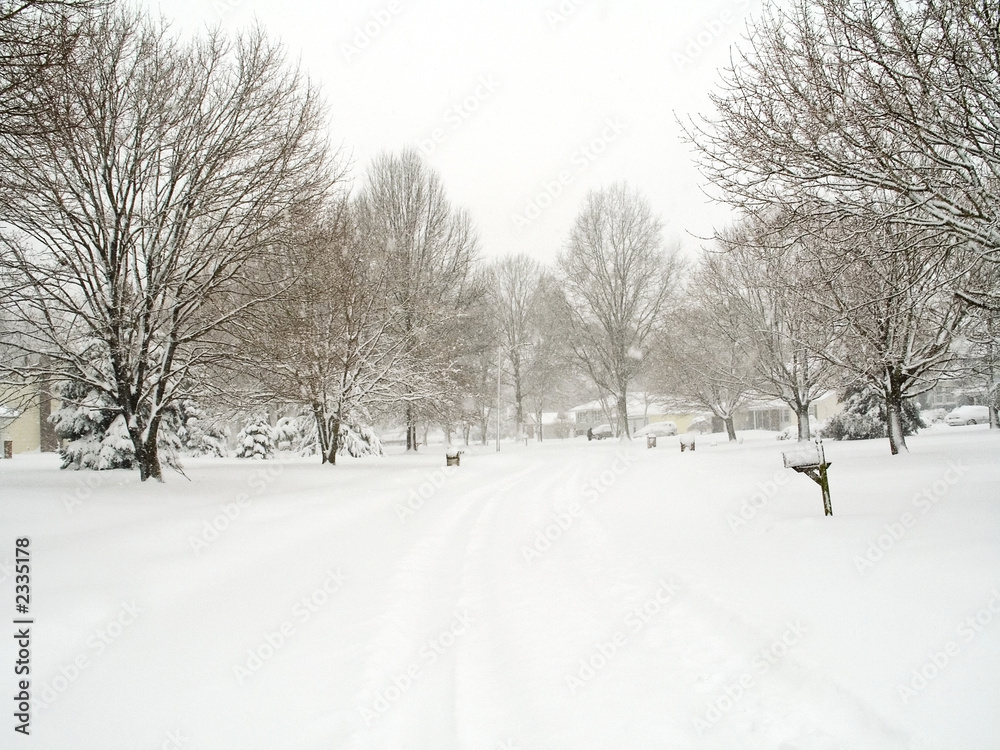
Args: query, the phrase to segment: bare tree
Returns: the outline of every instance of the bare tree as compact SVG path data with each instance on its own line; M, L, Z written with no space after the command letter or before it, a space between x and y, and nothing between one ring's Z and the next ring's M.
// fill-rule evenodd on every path
M811 307L820 325L829 326L831 341L818 353L842 371L850 380L870 385L885 399L891 453L906 450L902 416L903 401L931 389L952 366L955 354L952 344L966 318L968 306L950 291L965 278L969 250L966 244L956 242L949 234L902 227L882 221L844 221L803 238L815 271L810 289Z
M527 380L532 369L536 354L532 351L535 335L534 326L537 320L534 307L538 300L537 293L542 274L542 264L524 254L499 258L488 269L488 287L499 334L500 346L509 365L515 406L515 438L520 439L524 433L524 403Z
M281 271L294 275L294 282L279 296L257 307L251 316L241 320L241 342L246 366L262 389L258 394L265 402L283 401L305 406L314 417L322 462L334 465L339 451L342 425L358 427L372 423L372 413L385 409L398 398L406 382L407 340L393 334L399 312L390 302L391 257L371 238L358 207L341 198L320 218L308 221L286 251Z
M440 177L427 167L415 150L409 149L398 155L385 154L377 158L370 168L359 202L372 242L378 243L391 258L390 293L400 312L397 335L414 342L410 348L409 375L402 396L407 434L407 450L417 450L417 423L421 417L447 421L447 416L436 409L436 404L456 396L454 380L462 354L461 331L471 300L482 292L472 272L478 251L478 240L469 216L465 211L455 209L448 200Z
M672 312L670 328L661 334L656 345L655 368L650 379L665 397L707 409L724 423L729 441L736 441L735 413L748 403L754 394L753 381L756 353L753 349L749 322L741 305L721 294L713 285L718 279L704 261L688 282L685 304L679 306Z
M45 77L55 105L33 114L37 125L28 137L0 141L0 173L8 190L0 191L0 212L15 231L5 233L2 265L14 285L6 300L24 328L24 348L47 354L51 365L37 374L74 380L104 394L126 421L142 479L162 479L156 439L166 406L189 394L201 368L221 355L208 337L275 289L261 286L259 269L288 235L289 213L322 197L332 179L321 104L315 90L285 62L283 50L256 31L231 42L216 34L184 43L132 11L116 11L88 21L60 75Z
M717 300L724 301L738 318L738 329L730 339L752 367L750 377L754 391L766 397L783 401L796 416L799 441L811 438L809 413L812 402L828 391L836 382L836 369L819 353L826 350L831 335L829 328L816 320L811 303L802 288L811 284L813 266L796 242L796 236L783 221L760 222L749 219L719 236L717 252L706 252L698 284L702 291Z
M84 19L106 3L101 0L0 0L0 138L14 137L31 132L39 126L37 114L51 104L48 96L53 92L44 85L43 78L55 75L55 69L63 66L67 63Z
M551 408L554 402L564 400L569 389L578 377L574 372L571 352L568 342L571 337L564 323L566 318L563 314L565 298L558 281L549 270L543 269L534 292L530 308L529 330L532 344L530 348L531 360L524 381L525 400L535 417L536 441L543 441L543 413L546 407Z
M590 193L577 219L565 250L558 258L559 277L564 289L566 303L564 309L571 336L569 344L575 359L599 390L613 394L618 414L619 433L625 439L630 439L627 395L630 384L642 369L647 341L663 322L663 314L674 289L679 264L675 253L664 251L660 223L643 197L622 183L606 189Z
M713 101L718 113L690 126L687 133L700 152L704 174L723 190L726 200L754 211L774 205L848 212L864 217L874 212L892 220L945 231L979 251L979 256L1000 260L1000 82L1000 9L993 0L795 0L789 5L771 2L726 73Z

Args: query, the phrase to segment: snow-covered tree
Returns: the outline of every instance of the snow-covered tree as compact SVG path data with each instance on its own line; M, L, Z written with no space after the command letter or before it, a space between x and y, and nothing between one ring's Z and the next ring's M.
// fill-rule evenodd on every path
M1000 127L1000 31L995 0L796 0L787 3L774 0L765 6L712 97L716 112L689 127L689 135L700 152L703 173L722 190L726 200L755 213L770 207L792 207L805 214L820 211L867 216L874 213L896 222L944 231L956 241L969 244L979 256L1000 259L1000 152L996 135Z
M724 423L729 441L736 441L735 414L753 398L754 354L746 351L750 336L747 319L738 305L713 293L704 264L688 284L686 302L671 310L671 327L660 334L654 347L654 367L649 379L664 398L678 400L686 406L700 407L709 410Z
M675 253L664 250L660 225L646 199L622 183L606 189L590 192L576 220L565 250L558 258L558 277L565 295L564 316L570 336L568 344L578 365L600 391L614 394L619 422L619 435L630 440L627 404L629 387L642 370L648 342L653 334L663 326L668 303L675 288L679 265Z
M904 402L932 388L954 365L953 341L967 319L967 305L951 290L964 279L969 250L967 243L955 241L950 234L909 228L871 217L867 221L844 219L833 226L814 228L801 240L814 270L808 291L813 312L819 325L828 327L831 335L828 345L816 352L840 370L847 381L865 383L881 395L885 403L891 453L906 450L903 412Z
M888 415L884 395L870 385L866 384L845 387L840 399L843 404L842 411L830 417L822 429L822 437L838 440L856 440L885 438L889 436ZM908 399L903 402L901 413L902 431L905 436L914 435L919 428L927 427L921 419L918 407L914 401Z
M287 238L290 213L324 195L332 178L322 106L315 89L285 62L283 50L257 30L230 41L217 32L194 38L177 35L137 10L115 7L85 20L65 62L38 80L49 105L27 113L30 127L16 137L0 137L0 210L5 226L0 268L6 288L0 302L20 317L22 349L47 355L47 366L31 360L13 374L71 379L101 393L125 420L142 480L161 477L159 432L169 405L190 396L208 363L223 358L218 332L252 304L275 293L276 286L262 284L260 269Z
M366 241L381 256L389 259L388 298L395 311L392 333L407 344L406 369L400 400L407 433L407 450L417 450L417 421L447 422L448 414L437 409L438 404L457 397L456 377L459 361L465 353L463 330L472 300L484 294L473 271L478 252L478 239L468 212L456 208L449 202L440 176L423 161L416 150L409 149L397 154L384 154L373 160L358 201Z
M49 417L57 437L66 442L60 449L63 468L102 470L135 468L136 457L124 416L116 405L109 400L103 392L80 383L66 382L57 389L62 406ZM178 444L177 434L171 429L175 420L168 419L158 437L165 462L171 466L179 466L175 449Z
M236 457L262 460L274 458L275 448L274 432L264 415L254 415L240 431L236 439Z
M809 411L812 403L836 384L837 370L821 354L827 347L831 334L830 327L815 319L810 301L802 288L812 283L809 277L814 270L807 254L802 252L794 228L782 217L773 215L770 221L748 218L735 227L721 233L714 248L705 252L701 271L695 284L698 293L716 301L724 301L735 317L736 330L730 338L750 366L747 382L758 396L784 401L796 416L799 440L810 439ZM725 326L726 319L717 317L717 322Z

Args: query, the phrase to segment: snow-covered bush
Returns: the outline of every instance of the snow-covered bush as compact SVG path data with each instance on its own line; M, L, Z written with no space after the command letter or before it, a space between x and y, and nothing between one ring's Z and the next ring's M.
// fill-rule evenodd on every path
M56 434L64 443L60 450L63 468L102 470L136 468L134 448L124 416L98 391L76 382L67 382L60 386L59 393L63 406L49 417ZM176 420L172 412L164 416L158 435L158 445L164 465L178 467L177 450L179 442L175 428Z
M179 404L176 414L177 426L176 430L180 450L189 455L223 457L228 454L227 446L228 430L218 425L196 401L186 400Z
M342 424L340 430L340 439L338 455L346 454L355 457L370 455L382 456L383 452L380 439L371 427L364 425L352 425Z
M256 415L247 423L238 435L236 441L236 456L240 458L269 459L274 457L275 447L274 431L262 415Z
M275 442L278 449L292 452L300 456L308 456L315 455L319 450L319 442L314 417L310 414L302 414L294 416L283 417L278 420L275 429Z
M845 405L843 411L830 417L826 422L822 431L822 437L837 440L855 440L884 438L888 436L888 420L885 402L876 391L866 386L852 386L845 389L843 400ZM904 436L914 435L919 428L927 427L922 420L917 406L912 400L904 400L902 412Z

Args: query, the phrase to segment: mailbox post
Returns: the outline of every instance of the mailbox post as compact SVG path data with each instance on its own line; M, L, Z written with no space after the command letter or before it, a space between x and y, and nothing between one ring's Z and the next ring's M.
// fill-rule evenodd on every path
M817 439L814 443L802 445L794 450L787 451L783 453L784 466L806 475L818 484L821 489L825 516L833 516L827 470L830 464L825 458L825 451L821 440Z

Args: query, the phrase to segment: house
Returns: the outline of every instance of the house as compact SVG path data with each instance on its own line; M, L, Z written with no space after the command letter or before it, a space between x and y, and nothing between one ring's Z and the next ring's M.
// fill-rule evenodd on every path
M38 384L17 388L6 388L0 391L0 440L2 440L5 457L31 451L55 452L59 447L59 441L48 418L54 409L58 407L58 401L50 396L42 399L43 389Z
M797 423L796 413L783 401L779 400L755 401L735 413L734 422L737 430L757 430L780 431ZM810 406L810 417L821 423L843 409L835 391L829 390L813 401Z
M679 433L687 432L693 421L706 414L682 405L642 392L627 395L629 431L633 432L651 423L665 421L675 422ZM568 411L572 419L574 436L587 434L587 430L608 423L617 426L617 407L615 399L611 396L574 407Z
M541 431L542 440L557 439L563 439L573 436L574 421L572 415L566 412L542 412ZM536 439L538 434L537 415L533 414L526 414L524 424L525 437L532 440Z

